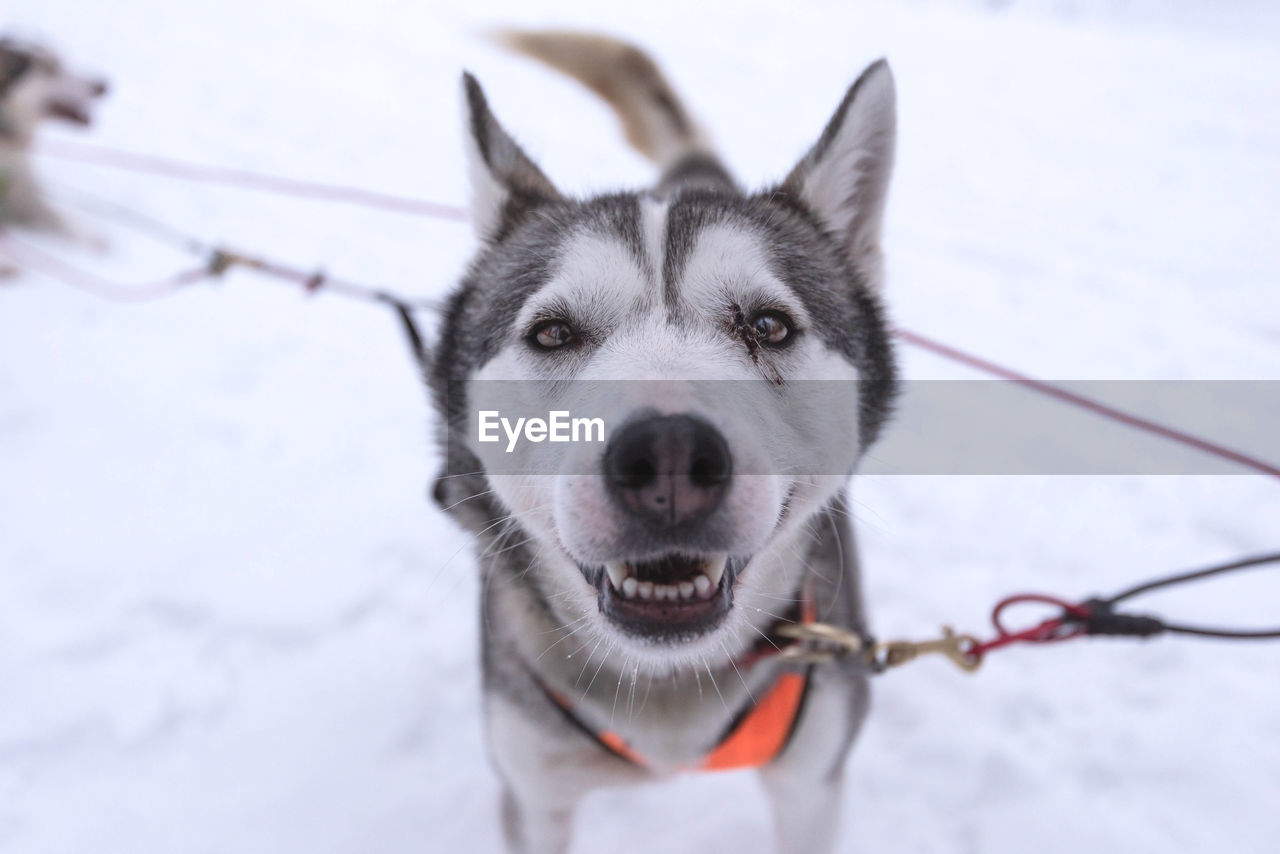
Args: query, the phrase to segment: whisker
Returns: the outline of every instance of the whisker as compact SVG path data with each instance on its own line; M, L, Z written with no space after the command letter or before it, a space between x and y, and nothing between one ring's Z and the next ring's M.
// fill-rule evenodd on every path
M831 520L829 525L835 538L839 557L838 569L839 575L839 579L836 583L832 603L838 601L842 586L844 577L846 574L845 567L847 566L842 539L840 535L839 526Z
M752 610L764 614L773 618L779 622L790 623L795 623L795 620L780 616L760 607L753 607Z
M705 657L706 656L702 656L702 661L714 688L726 712L728 712L729 708L725 699L719 688L714 675Z
M747 622L746 625L758 634L779 652L782 651L775 641L762 631L750 622Z
M628 665L628 661L624 659L623 667L620 668L610 718L610 728L613 727L618 702L620 695L622 683L625 677L626 669Z
M504 547L498 551L485 554L484 557L495 557L518 549L534 541L536 538L532 535L511 545ZM535 559L518 577L522 576L532 568Z
M631 683L629 691L628 708L628 722L634 720L636 690L638 679L639 663L633 665L631 673Z
M608 659L614 648L614 644L612 641L608 647L607 647L599 665L594 673L592 678L583 692L580 702L585 699Z
M566 655L566 660L571 659L578 654L589 645L591 644L591 640L589 639L572 652ZM597 645L601 641L597 640Z
M580 683L581 679L585 674L586 670L600 645L605 641L603 637L598 640L585 661L584 662L582 669L574 683L575 688Z
M722 640L721 646L729 660L731 665L741 682L750 700L754 705L755 701L753 693L745 678L727 647Z
M649 671L647 683L638 713L643 713L652 688L654 676L654 671L651 667Z
M567 633L544 649L543 652L534 659L534 663L539 661L553 649L569 638L574 636L585 627L585 624L577 627ZM583 617L583 621L579 621L580 623L587 619Z
M493 494L497 491L493 489L489 489L465 497L447 506L441 508L442 512L447 512L455 508L468 501L478 498Z
M540 635L551 634L551 633L564 630L590 619L590 615L584 615L578 619L551 629L546 630L539 633Z
M425 591L429 593L445 570L460 553L473 543L469 541L465 542L446 558L444 562L438 566L435 573L427 583ZM508 514L501 517L483 529L478 533L483 534L495 526L507 521L513 517Z

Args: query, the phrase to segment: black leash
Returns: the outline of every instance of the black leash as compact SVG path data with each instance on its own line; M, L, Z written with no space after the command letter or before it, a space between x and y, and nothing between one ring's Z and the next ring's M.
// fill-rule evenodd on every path
M1154 591L1254 567L1280 566L1280 551L1241 559L1188 572L1179 573L1136 585L1108 598L1095 597L1076 604L1048 594L1024 593L1007 597L995 605L991 617L997 636L985 642L972 635L958 635L945 626L941 638L924 641L881 641L823 623L781 625L777 634L794 642L778 651L781 658L801 662L813 662L852 657L861 660L870 672L878 673L901 666L923 655L938 653L968 672L976 671L989 652L1017 643L1052 643L1085 636L1109 636L1151 638L1165 633L1230 640L1280 640L1280 627L1257 629L1219 628L1168 622L1152 614L1117 611L1118 604ZM1047 604L1061 609L1060 613L1029 628L1015 631L1007 628L1002 617L1008 607L1027 603Z
M1036 643L1056 642L1082 636L1112 636L1149 638L1164 634L1173 634L1233 640L1265 640L1280 639L1280 628L1240 629L1199 626L1168 622L1153 614L1120 612L1116 607L1121 603L1154 591L1246 569L1280 564L1280 551L1236 560L1196 570L1175 574L1136 585L1108 598L1096 597L1074 604L1044 594L1021 594L1004 599L993 608L992 621L997 633L994 639L972 645L966 652L973 661L979 663L991 651L1017 642ZM1002 620L1003 611L1009 606L1026 602L1039 602L1062 607L1059 615L1030 628L1016 632L1008 630Z
M1165 622L1155 616L1116 614L1114 608L1118 603L1164 588L1205 579L1230 572L1280 563L1280 552L1246 558L1223 564L1170 576L1134 586L1108 599L1091 599L1082 604L1090 610L1090 615L1084 622L1085 634L1151 636L1166 633L1225 639L1259 640L1280 638L1280 627L1268 629L1229 629L1194 626Z

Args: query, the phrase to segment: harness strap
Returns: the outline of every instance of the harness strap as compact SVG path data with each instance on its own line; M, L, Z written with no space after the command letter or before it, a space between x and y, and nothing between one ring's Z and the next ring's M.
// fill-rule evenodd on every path
M783 671L764 695L757 700L752 699L727 727L725 733L702 760L682 770L709 772L760 767L778 757L786 748L803 712L814 667L811 663L801 672ZM592 728L575 713L574 705L568 698L546 685L530 670L535 682L552 703L562 712L569 723L616 756L641 767L650 767L650 763L617 732ZM811 585L806 583L798 616L802 625L816 622L816 610ZM766 656L749 654L748 661L753 663Z
M717 771L759 767L769 763L784 751L800 719L808 692L812 667L811 665L801 673L784 672L770 691L744 715L698 768L703 771Z
M760 767L770 762L784 751L802 714L809 687L812 664L801 673L788 672L781 674L769 691L758 701L750 702L729 726L726 733L701 761L681 770L710 772ZM571 702L561 694L552 690L535 677L536 682L569 723L618 757L641 767L650 768L650 763L639 753L630 747L621 735L611 730L597 730L578 717Z
M631 750L621 736L611 731L600 731L591 727L575 714L573 704L559 692L553 691L533 674L534 681L556 708L561 712L568 723L588 737L594 740L607 750L622 759L642 767L649 767L643 757Z

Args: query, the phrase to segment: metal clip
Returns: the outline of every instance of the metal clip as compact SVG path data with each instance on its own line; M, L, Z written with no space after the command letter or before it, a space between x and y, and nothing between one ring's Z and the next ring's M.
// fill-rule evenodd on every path
M208 260L207 269L209 275L216 278L224 274L233 266L240 264L245 264L246 260L235 253L221 249L215 249Z
M776 633L780 636L795 640L795 644L784 648L778 657L783 660L795 663L821 663L852 654L871 654L874 649L862 636L841 627L824 623L805 623L801 624L785 624L776 628Z
M972 654L972 650L980 642L972 635L956 635L950 626L943 626L943 638L927 641L893 641L880 643L875 646L873 661L878 670L891 669L907 663L922 655L936 653L944 655L962 669L970 672L977 671L982 660Z

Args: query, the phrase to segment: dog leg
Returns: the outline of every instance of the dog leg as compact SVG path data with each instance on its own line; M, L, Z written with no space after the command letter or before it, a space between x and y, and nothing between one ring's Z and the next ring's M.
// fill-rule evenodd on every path
M574 804L570 803L550 803L539 801L537 793L523 792L518 795L513 787L508 786L504 788L502 804L502 818L504 835L509 851L513 854L564 854L568 849L571 833Z
M530 693L526 702L518 704L498 694L487 699L487 728L491 754L504 786L502 817L508 847L512 854L563 854L568 850L575 806L588 791L601 785L624 781L638 772L604 753L602 749L562 722L544 698Z
M492 758L504 785L502 814L507 843L512 854L563 854L568 850L576 806L587 793L601 787L647 782L651 776L639 766L620 760L564 722L559 712L540 694L530 693L520 702L492 693L486 701L488 738ZM491 672L490 679L501 678Z
M840 826L845 763L869 705L869 687L866 677L850 670L821 664L812 675L803 718L782 755L760 770L760 777L771 802L779 854L827 854L834 849Z
M843 787L843 774L838 771L833 775L814 776L795 773L793 769L782 769L771 766L761 771L761 778L771 802L778 854L826 854L833 851L839 829Z
M581 793L581 782L573 772L575 767L573 761L557 762L564 750L563 744L543 726L526 716L526 712L501 698L491 697L488 706L488 732L492 755L503 781L502 820L508 848L512 854L562 854L568 849L574 807Z

